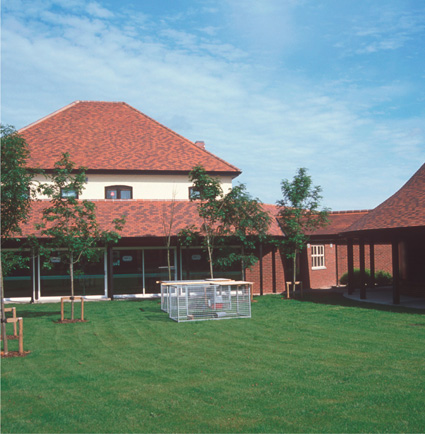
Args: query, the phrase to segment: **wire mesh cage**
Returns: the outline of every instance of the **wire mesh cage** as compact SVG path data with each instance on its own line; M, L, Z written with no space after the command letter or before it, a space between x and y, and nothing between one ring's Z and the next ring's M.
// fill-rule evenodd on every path
M182 281L180 282L161 282L161 309L169 314L170 318L178 322L214 319L251 318L251 288L252 284L248 282L228 281L222 283L206 281L201 282Z

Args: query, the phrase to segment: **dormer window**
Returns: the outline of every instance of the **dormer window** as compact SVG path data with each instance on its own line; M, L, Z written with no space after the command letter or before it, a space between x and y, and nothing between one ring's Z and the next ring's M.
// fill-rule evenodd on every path
M111 186L105 187L105 199L132 199L132 187L119 185L119 186L115 185L117 186Z

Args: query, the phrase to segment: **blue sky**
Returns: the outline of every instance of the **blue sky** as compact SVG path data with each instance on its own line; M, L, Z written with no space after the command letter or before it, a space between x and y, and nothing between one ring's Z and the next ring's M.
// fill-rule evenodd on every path
M399 189L425 161L425 2L421 0L192 0L87 1L76 0L3 0L2 5L2 79L1 122L20 128L76 100L124 101L191 140L203 140L210 151L240 168L244 172L237 180L246 183L249 192L268 204L281 199L280 181L292 178L298 167L307 167L314 183L323 189L323 205L338 210L373 208Z

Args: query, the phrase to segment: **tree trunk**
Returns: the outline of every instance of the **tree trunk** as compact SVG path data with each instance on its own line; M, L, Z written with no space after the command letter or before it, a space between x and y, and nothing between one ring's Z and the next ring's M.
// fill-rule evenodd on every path
M1 299L1 334L3 342L3 347L4 355L8 355L8 346L6 328L6 320L4 302L4 287L3 274L1 260L0 261L0 277Z
M71 289L71 320L74 320L74 284L73 265L73 254L71 251L70 258L70 269Z
M170 254L170 246L168 243L167 248L167 258L168 274L168 280L170 281L172 280L171 275L171 271Z
M296 286L296 270L297 256L297 252L295 251L293 259L293 281L292 279L293 292L295 292Z
M215 278L214 277L213 272L213 267L212 252L212 248L211 246L209 236L207 239L207 248L209 257L210 275L211 279Z
M241 260L242 274L242 280L246 281L244 280L246 279L245 277L245 266L244 261L243 259ZM242 258L245 256L244 255L245 251L244 248L243 244L241 248Z

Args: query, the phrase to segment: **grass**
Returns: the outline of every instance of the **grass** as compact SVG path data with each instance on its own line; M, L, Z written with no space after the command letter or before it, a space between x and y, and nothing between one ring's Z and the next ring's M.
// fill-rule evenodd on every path
M55 324L60 317L59 304L17 305L18 315L24 317L25 350L32 350L27 357L2 360L2 433L48 433L215 432L269 432L423 432L425 428L424 398L425 394L425 312L354 303L337 295L316 296L308 294L304 300L285 300L278 296L258 297L252 308L252 319L175 323L161 310L157 300L86 303L87 323Z

